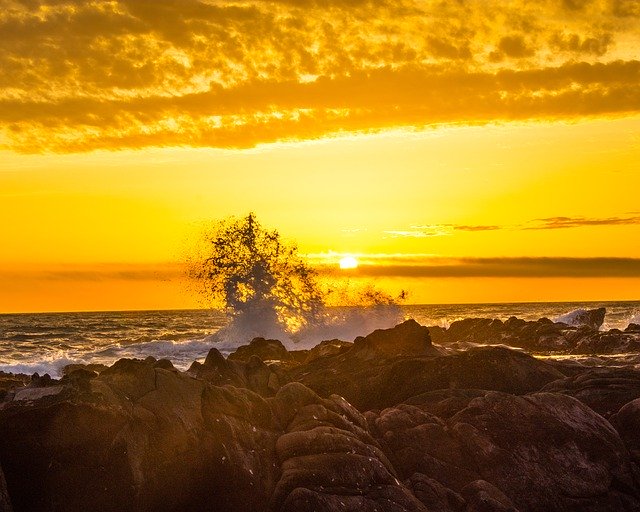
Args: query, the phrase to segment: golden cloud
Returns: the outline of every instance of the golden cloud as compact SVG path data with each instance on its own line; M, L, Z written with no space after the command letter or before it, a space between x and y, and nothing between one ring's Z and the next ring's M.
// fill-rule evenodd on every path
M604 0L531 3L473 2L331 0L229 1L122 0L83 2L76 0L0 0L0 148L28 152L57 151L61 152L177 145L240 148L281 140L301 140L348 132L368 132L400 127L415 128L444 124L636 114L640 109L640 62L636 59L638 12L635 2Z

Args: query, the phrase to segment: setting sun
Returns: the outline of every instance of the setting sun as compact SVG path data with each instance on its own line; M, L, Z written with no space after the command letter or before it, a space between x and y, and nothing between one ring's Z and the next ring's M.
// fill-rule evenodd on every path
M354 269L358 267L358 261L355 257L351 256L346 256L342 258L341 258L339 262L340 269Z

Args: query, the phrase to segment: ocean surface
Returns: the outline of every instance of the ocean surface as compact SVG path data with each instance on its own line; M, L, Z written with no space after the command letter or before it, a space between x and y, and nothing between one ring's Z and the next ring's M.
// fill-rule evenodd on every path
M108 365L123 357L144 358L148 356L170 359L178 369L187 369L194 360L203 360L210 348L216 344L213 335L227 324L227 319L222 312L210 310L178 310L170 311L91 312L73 313L0 314L0 371L31 374L35 372L59 377L65 365L76 363L100 363ZM356 335L365 335L376 327L391 327L395 322L404 318L413 318L423 325L446 327L456 320L467 318L496 318L504 320L512 315L527 320L536 320L542 317L558 320L576 310L604 307L608 310L602 329L618 328L623 329L631 322L640 323L640 301L626 302L521 303L505 304L417 305L401 306L397 314L368 323L362 319L379 313L373 310L358 311L358 321L343 339L351 342ZM233 343L224 345L224 352L230 352L234 347ZM326 340L335 337L333 332L327 332ZM239 345L250 341L245 340L234 345Z

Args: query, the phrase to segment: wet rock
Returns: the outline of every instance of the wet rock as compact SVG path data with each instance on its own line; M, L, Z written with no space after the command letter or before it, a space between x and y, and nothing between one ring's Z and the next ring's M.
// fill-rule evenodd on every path
M211 348L203 364L194 362L188 370L188 374L216 385L231 385L246 388L258 393L263 396L273 396L286 380L283 373L267 365L257 355L252 355L247 361L226 359L217 349Z
M240 346L236 351L229 355L228 359L231 361L248 361L252 356L256 356L263 361L276 360L282 360L287 361L292 359L291 355L279 340L267 339L256 337L247 345Z
M306 356L303 361L306 363L322 357L330 357L344 353L351 349L353 343L336 339L332 340L323 341L308 351L306 351Z
M559 321L576 327L580 327L584 326L597 331L603 325L606 313L606 309L603 307L591 310L577 310L568 315L566 315Z
M504 345L526 349L531 352L539 352L548 353L559 352L575 354L607 354L640 351L640 331L612 329L608 331L599 331L605 316L604 308L594 310L575 312L568 323L559 322L555 323L545 317L536 321L527 321L513 317L503 322L497 319L471 318L453 322L449 328L430 327L430 332L435 342L451 348L466 348L476 345Z
M389 329L379 329L364 337L357 337L350 352L355 356L362 358L409 356L431 356L440 355L441 351L432 345L428 327L419 325L415 320L411 319Z

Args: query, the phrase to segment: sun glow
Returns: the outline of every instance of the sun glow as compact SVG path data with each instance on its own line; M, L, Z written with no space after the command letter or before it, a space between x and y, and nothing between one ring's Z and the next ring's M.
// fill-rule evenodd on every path
M354 269L358 267L358 261L355 257L351 256L345 256L339 260L339 265L340 269Z

